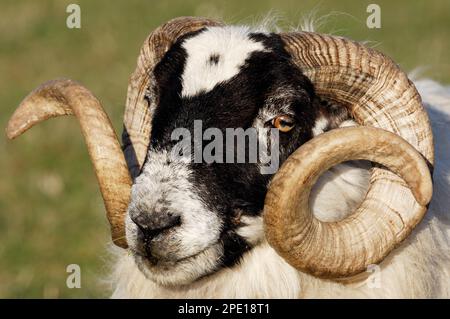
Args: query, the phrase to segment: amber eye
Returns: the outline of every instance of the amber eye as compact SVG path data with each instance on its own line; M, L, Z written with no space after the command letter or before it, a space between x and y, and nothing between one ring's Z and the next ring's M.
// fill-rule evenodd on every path
M274 117L276 118L272 119L272 126L278 129L282 132L289 132L295 125L295 120L291 117L287 115L281 115L283 116Z

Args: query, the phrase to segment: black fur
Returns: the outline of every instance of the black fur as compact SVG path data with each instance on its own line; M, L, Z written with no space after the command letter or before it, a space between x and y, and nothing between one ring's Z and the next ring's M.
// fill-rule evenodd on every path
M212 65L216 65L218 64L220 59L220 55L218 54L212 54L209 59L209 63Z

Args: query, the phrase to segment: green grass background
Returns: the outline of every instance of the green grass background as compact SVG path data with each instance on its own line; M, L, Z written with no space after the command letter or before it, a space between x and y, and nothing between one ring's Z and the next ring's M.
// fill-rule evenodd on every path
M450 84L450 1L441 0L391 1L355 1L234 0L212 1L183 0L175 1L73 1L30 1L1 0L0 5L0 127L4 128L9 117L23 97L42 82L62 76L79 80L93 91L103 103L116 128L120 131L128 78L134 68L138 51L144 39L152 29L171 18L186 15L220 17L229 23L252 22L271 11L281 16L280 26L296 26L306 14L313 12L317 18L328 16L320 31L342 35L358 40L369 40L370 44L392 56L406 71L423 66L425 76ZM43 123L15 141L7 141L3 134L0 138L0 298L45 298L108 297L109 287L99 281L107 274L107 246L109 242L108 227L101 198L83 140L75 119L65 118ZM71 3L78 3L81 7L82 29L68 29L66 25L66 6ZM68 289L66 285L66 266L73 263L80 265L82 273L82 289ZM374 2L381 6L382 29L368 29L365 22L368 15L365 7Z

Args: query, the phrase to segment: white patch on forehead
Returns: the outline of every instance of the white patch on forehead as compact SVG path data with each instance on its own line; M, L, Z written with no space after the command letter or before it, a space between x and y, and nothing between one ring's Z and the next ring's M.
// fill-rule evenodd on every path
M250 39L249 35L252 31L247 27L228 26L224 27L210 27L206 30L195 36L186 40L182 45L187 54L185 68L182 77L182 97L194 96L201 92L207 92L213 89L217 84L230 79L234 76L239 73L240 69L252 52L265 50L263 44Z

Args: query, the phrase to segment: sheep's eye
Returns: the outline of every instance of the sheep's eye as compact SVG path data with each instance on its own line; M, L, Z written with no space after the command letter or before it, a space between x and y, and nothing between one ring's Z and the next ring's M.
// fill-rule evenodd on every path
M276 117L271 121L272 126L278 129L282 132L288 132L294 128L295 124L295 120L291 117L287 115L283 115Z

